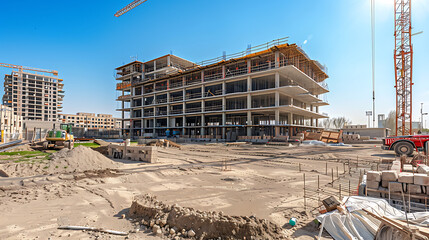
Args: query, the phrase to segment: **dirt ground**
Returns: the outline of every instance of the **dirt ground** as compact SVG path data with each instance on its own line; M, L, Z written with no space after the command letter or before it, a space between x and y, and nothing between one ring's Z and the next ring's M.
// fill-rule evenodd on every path
M38 174L34 176L18 177L0 177L0 239L161 239L146 231L134 231L140 227L128 219L128 211L135 196L150 193L166 204L175 204L204 211L214 211L233 216L251 216L272 221L284 229L285 236L291 239L315 239L319 231L314 219L317 214L317 209L304 210L303 189L303 175L306 174L306 185L316 185L318 175L322 186L331 182L331 175L326 173L326 163L331 170L339 168L340 176L351 161L358 158L362 162L377 162L382 158L394 158L393 153L381 150L379 145L357 145L353 147L313 146L291 146L247 145L227 146L223 144L186 144L181 150L174 148L159 148L159 162L155 164L116 160L116 170L92 170L64 173ZM127 237L93 232L56 229L63 225L87 226L120 231L131 232ZM298 218L298 224L292 228L288 223L291 217ZM325 232L324 237L330 239Z

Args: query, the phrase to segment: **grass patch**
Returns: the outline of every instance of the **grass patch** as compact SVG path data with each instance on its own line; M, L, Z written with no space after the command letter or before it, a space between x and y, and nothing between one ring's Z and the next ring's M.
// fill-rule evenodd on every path
M2 152L1 151L0 156L8 156L8 157L1 160L12 160L16 163L23 162L29 162L33 163L38 162L42 162L45 160L50 160L50 153L47 153L39 151L18 151L16 152Z
M0 152L0 155L12 156L19 155L29 155L40 154L44 154L43 152L37 151L19 151L15 152Z
M96 148L100 147L100 145L95 143L74 143L74 147L81 146L83 146L92 148Z

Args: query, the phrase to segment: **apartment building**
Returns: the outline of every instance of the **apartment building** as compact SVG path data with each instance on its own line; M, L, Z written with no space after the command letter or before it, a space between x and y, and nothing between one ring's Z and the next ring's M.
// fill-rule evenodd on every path
M120 119L114 118L109 114L105 114L85 113L81 112L76 114L61 114L60 117L62 123L72 123L76 127L82 127L90 129L115 129L120 128L120 123L121 123Z
M3 143L8 142L12 140L16 140L21 139L22 135L22 117L19 116L15 114L12 108L4 105L0 105L0 142Z
M116 110L121 112L123 133L134 138L164 136L168 133L174 132L187 137L203 136L210 138L226 139L232 134L236 136L272 136L287 135L292 136L299 132L319 129L319 119L328 117L320 113L320 107L329 104L321 97L329 91L325 81L328 77L323 66L316 61L309 58L304 51L295 44L289 44L283 39L250 48L242 52L205 61L197 64L170 54L146 62L134 61L116 68L118 82L116 88L119 93L118 100L122 106Z
M3 104L12 108L15 114L22 117L23 120L58 121L58 116L62 109L62 102L64 97L63 80L54 76L50 76L27 72L12 71L10 75L6 74L4 80L4 87Z

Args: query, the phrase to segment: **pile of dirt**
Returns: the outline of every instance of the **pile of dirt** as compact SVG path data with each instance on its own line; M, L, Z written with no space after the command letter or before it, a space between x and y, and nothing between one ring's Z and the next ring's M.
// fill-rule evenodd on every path
M0 172L2 172L9 176L17 177L26 176L30 176L42 174L73 173L94 170L113 169L118 168L119 164L104 156L102 154L84 146L79 146L70 150L65 148L52 154L49 159L38 159L31 161L2 164L0 166Z
M131 206L129 213L130 217L141 222L144 225L151 228L154 233L159 236L164 235L171 239L184 238L189 237L197 239L213 239L217 238L226 239L286 239L281 227L265 219L259 219L253 216L229 216L225 215L221 212L209 212L196 210L192 208L180 207L176 205L167 205L155 199L155 197L145 194L136 197Z

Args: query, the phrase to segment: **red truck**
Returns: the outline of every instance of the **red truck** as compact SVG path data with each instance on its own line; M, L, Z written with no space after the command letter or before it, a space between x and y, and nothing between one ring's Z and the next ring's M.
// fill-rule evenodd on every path
M385 150L394 150L397 156L405 155L410 156L413 154L414 150L419 151L426 151L429 147L429 135L411 135L409 136L395 136L387 137L383 139L383 145L381 148Z

